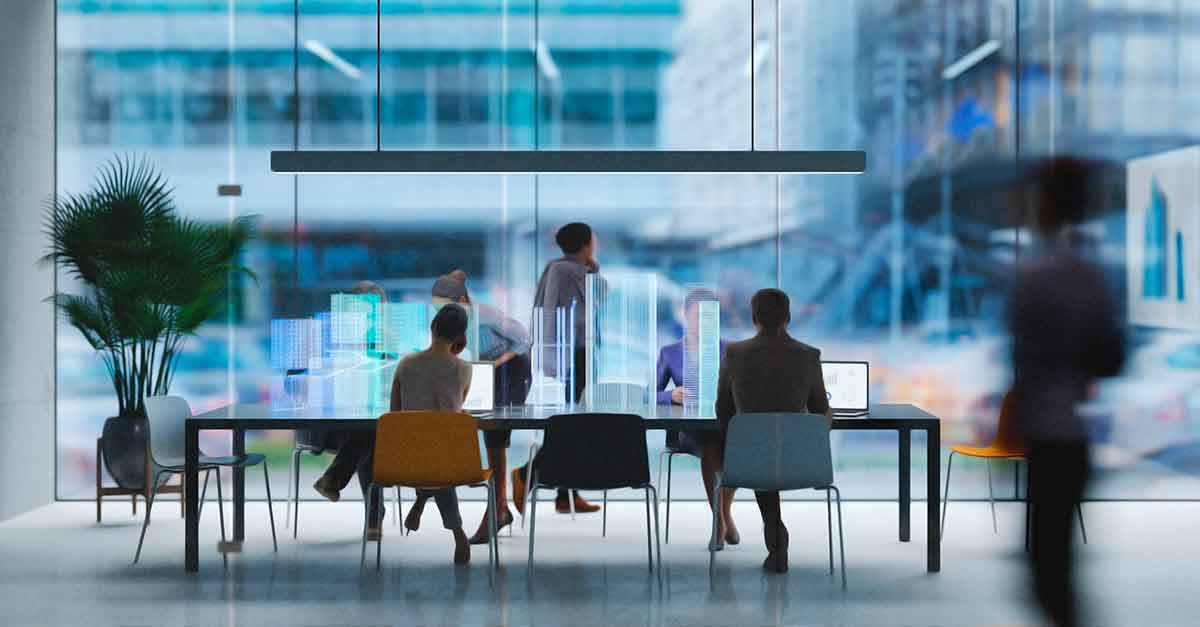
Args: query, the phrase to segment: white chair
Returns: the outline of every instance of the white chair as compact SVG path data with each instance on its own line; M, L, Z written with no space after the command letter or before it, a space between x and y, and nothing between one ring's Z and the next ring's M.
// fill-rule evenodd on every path
M837 496L839 550L841 555L842 587L846 588L846 581L840 493L834 484L828 421L824 416L800 413L747 413L735 415L731 420L726 435L724 470L717 474L714 492L712 538L710 545L710 576L715 567L720 488L727 487L767 491L785 491L807 489L825 491L827 499L830 575L834 572L831 493Z
M138 562L158 486L162 480L173 474L183 474L185 470L185 423L192 413L186 401L178 396L158 396L146 399L145 403L148 422L148 455L153 475L152 489L146 505L146 513L134 562ZM268 470L265 456L255 453L220 457L207 456L201 452L198 469L205 472L205 484L200 501L202 505L206 490L208 474L217 470L218 501L222 543L226 542L224 521L222 487L219 469L223 467L244 468L260 464L263 468L274 549L277 553L277 548ZM222 552L223 561L227 562L227 556Z

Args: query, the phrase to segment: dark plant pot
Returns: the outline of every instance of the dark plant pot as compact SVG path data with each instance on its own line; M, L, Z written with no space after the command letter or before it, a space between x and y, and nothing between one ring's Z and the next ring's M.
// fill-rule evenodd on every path
M101 448L106 469L120 488L144 490L145 482L145 454L147 446L147 422L145 418L116 416L107 418L103 427Z

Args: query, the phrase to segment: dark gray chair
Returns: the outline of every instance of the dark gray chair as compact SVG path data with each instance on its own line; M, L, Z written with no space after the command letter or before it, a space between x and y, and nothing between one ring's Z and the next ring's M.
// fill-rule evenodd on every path
M539 489L602 490L629 488L645 491L647 546L649 569L653 573L655 560L659 563L658 575L661 579L661 546L657 541L659 536L657 491L650 482L645 422L639 415L589 413L585 414L558 415L548 418L544 445L531 473L530 486L530 530L528 568L533 573L536 530L537 493ZM651 504L655 523L651 526ZM657 544L657 558L652 550Z
M171 474L183 474L185 470L185 423L192 413L186 401L179 396L156 396L145 400L149 435L148 439L154 486L147 501L145 517L134 562L138 562L158 486ZM238 455L214 457L201 454L199 460L199 470L205 472L205 482L199 503L203 504L209 472L216 471L222 544L226 542L223 508L222 486L219 469L223 467L244 468L261 464L263 467L274 552L277 548L269 475L265 455L255 453ZM222 553L223 560L227 563L227 555Z
M825 491L827 499L830 575L834 572L832 513L830 498L831 492L837 499L839 550L841 555L842 587L846 587L846 581L840 493L834 483L828 421L824 416L801 413L748 413L735 415L731 420L727 430L723 472L717 473L714 500L718 498L722 487L741 488L766 491L786 491L808 489ZM713 502L712 540L710 544L710 575L715 567L719 502Z

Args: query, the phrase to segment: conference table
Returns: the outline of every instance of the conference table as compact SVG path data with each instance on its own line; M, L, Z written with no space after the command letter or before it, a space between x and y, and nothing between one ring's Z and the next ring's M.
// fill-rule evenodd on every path
M910 542L911 468L911 432L924 431L927 437L927 506L926 510L927 572L939 572L941 567L938 515L940 511L940 418L910 404L874 404L868 414L860 417L834 417L832 430L857 430L896 431L898 435L898 469L899 541ZM245 454L245 433L254 430L305 430L319 432L375 429L377 415L360 410L319 407L296 409L277 409L266 403L229 405L188 418L185 426L186 448L185 470L187 485L198 486L199 435L201 431L215 430L232 432L232 454ZM570 408L520 406L503 408L477 419L480 430L544 430L548 417L558 414L588 412L581 406ZM719 428L716 418L687 417L679 406L657 406L652 416L643 416L647 430L715 431ZM185 572L197 572L199 564L199 490L186 490L185 519ZM245 472L236 467L233 471L233 545L240 545L245 536Z

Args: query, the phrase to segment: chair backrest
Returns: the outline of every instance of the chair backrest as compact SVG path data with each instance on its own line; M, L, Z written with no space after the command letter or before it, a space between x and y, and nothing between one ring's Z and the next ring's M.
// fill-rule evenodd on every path
M466 413L423 411L388 412L378 419L374 455L374 482L384 486L398 485L416 488L432 488L474 484L484 481L475 419Z
M824 416L802 413L747 413L734 415L727 429L722 485L760 490L790 490L827 487L833 484L833 474L828 421Z
M547 486L590 490L601 490L643 486L649 483L649 467L645 423L640 416L628 414L582 413L552 416L548 419L542 451L539 455L536 471L540 483Z
M156 396L145 399L145 405L148 422L151 457L157 465L162 460L178 460L184 458L186 445L185 434L185 421L193 415L187 402L180 396Z
M1004 394L999 411L996 434L990 446L996 449L1014 452L1024 452L1026 447L1016 429L1013 394L1011 390Z

